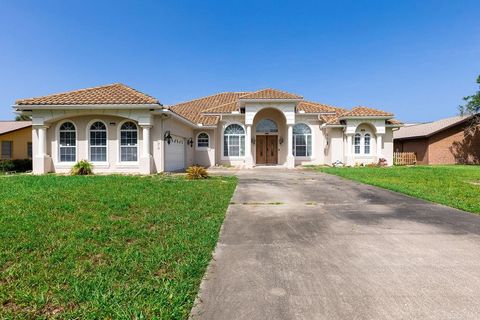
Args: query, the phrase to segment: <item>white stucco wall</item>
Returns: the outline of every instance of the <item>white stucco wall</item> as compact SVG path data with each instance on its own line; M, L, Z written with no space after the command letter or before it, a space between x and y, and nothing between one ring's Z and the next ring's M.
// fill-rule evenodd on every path
M206 167L210 167L215 165L215 152L216 148L215 143L215 130L211 129L195 129L194 132L194 163ZM199 133L207 133L209 137L209 148L197 148L197 138Z

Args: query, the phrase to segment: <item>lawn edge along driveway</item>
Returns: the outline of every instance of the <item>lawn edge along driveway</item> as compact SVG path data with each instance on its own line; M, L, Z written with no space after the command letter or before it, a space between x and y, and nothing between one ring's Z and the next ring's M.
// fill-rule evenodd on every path
M211 259L228 206L237 182L236 177L215 177L205 180L189 181L182 177L144 176L92 176L76 177L49 175L45 176L0 176L0 287L0 319L39 318L71 318L94 319L113 318L136 319L187 319L202 278Z
M320 172L336 175L344 178L379 187L404 194L421 199L441 204L480 215L480 166L469 166L453 165L451 166L424 166L402 167L360 167L344 168L322 167L309 167Z

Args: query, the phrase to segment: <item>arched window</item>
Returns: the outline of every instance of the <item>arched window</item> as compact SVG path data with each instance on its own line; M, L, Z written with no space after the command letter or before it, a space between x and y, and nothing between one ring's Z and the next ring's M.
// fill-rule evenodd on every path
M360 143L361 145L361 136L358 132L354 137L354 153L356 154L360 154L361 148Z
M209 146L209 136L207 133L203 132L201 133L199 133L197 137L197 148L208 148Z
M105 124L100 121L96 121L91 125L89 129L90 133L89 141L90 147L90 161L95 162L107 162L107 129Z
M59 129L59 162L76 162L76 128L72 122L64 122Z
M370 147L371 137L369 133L366 133L364 136L364 154L368 155L369 153L370 155Z
M244 156L245 152L245 131L243 127L237 124L231 124L225 128L224 133L224 156L227 157Z
M303 123L297 123L293 128L293 155L297 157L310 157L312 154L312 137L311 130L309 126Z
M138 160L138 132L137 127L134 122L129 121L124 123L121 127L120 132L120 160L123 162L130 162Z
M259 133L276 133L278 132L278 128L276 123L272 120L268 119L263 119L257 124L256 128L256 132Z

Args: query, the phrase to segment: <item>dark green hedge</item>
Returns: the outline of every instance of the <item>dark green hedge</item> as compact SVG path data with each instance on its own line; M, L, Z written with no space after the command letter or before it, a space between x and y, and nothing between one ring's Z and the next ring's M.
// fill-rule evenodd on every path
M32 170L32 160L30 159L17 159L15 160L0 160L0 172L16 171L17 172L24 172Z

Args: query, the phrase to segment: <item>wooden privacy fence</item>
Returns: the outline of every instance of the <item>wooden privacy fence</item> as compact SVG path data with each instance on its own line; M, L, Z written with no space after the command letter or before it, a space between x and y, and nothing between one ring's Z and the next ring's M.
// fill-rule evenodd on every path
M415 152L394 152L393 159L394 165L415 165L417 161Z

